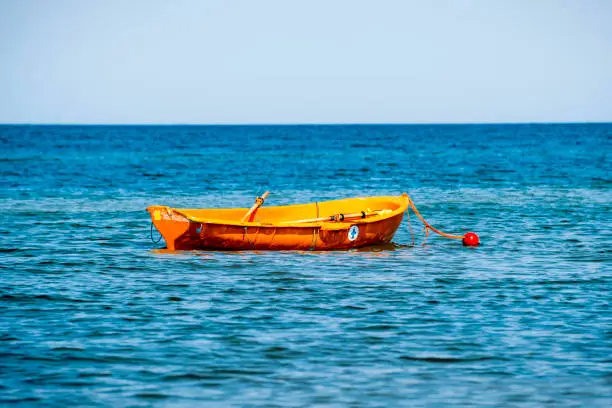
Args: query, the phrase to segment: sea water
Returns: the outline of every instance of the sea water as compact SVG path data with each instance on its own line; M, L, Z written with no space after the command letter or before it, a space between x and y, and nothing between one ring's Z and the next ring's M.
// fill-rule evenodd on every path
M59 406L405 406L612 406L612 124L526 125L362 126L1 126L0 135L0 404ZM248 207L266 190L272 191L265 205L300 203L357 196L394 195L408 192L428 222L453 235L477 231L483 244L476 248L463 248L460 242L430 235L424 245L422 227L413 215L414 246L406 218L390 246L345 251L323 252L169 252L152 242L147 206L157 204L179 207Z

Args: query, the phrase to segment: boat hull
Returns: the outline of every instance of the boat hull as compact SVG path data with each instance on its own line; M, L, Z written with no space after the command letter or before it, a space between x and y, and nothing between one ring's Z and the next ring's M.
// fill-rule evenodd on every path
M389 243L392 239L402 221L405 209L400 208L389 216L378 219L358 219L352 221L320 223L316 225L263 225L255 223L246 223L239 225L214 222L203 222L187 218L181 211L163 206L153 206L148 208L154 225L164 238L169 250L344 250L359 247Z

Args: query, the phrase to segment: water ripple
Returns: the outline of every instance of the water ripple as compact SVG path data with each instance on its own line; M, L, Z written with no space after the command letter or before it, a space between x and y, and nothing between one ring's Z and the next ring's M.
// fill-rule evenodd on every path
M609 406L612 381L611 221L609 161L611 125L478 126L134 127L0 127L0 169L6 188L0 191L0 274L0 404L59 406L404 406ZM335 252L174 252L149 242L149 220L144 208L155 203L184 207L246 206L265 189L272 190L271 203L283 204L358 195L398 194L407 189L423 214L435 225L456 233L479 231L484 245L471 250L456 242L431 236L423 246L423 236L414 217L415 246L405 222L390 245Z

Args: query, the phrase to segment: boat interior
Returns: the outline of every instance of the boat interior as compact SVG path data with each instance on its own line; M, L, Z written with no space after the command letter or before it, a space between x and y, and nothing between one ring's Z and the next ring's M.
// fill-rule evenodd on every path
M381 216L390 214L398 210L405 211L406 204L403 196L390 196L386 197L352 198L347 199L281 206L261 206L254 215L251 222L265 224L273 224L297 222L340 214L347 214L364 212L373 216ZM193 221L239 223L249 208L214 208L212 209L175 209L180 213Z

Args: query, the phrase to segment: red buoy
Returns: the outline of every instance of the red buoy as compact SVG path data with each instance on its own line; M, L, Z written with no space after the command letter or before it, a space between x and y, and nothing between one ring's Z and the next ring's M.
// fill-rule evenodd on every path
M472 232L467 232L464 236L462 241L464 246L478 246L480 242L479 243L479 238L477 234Z

